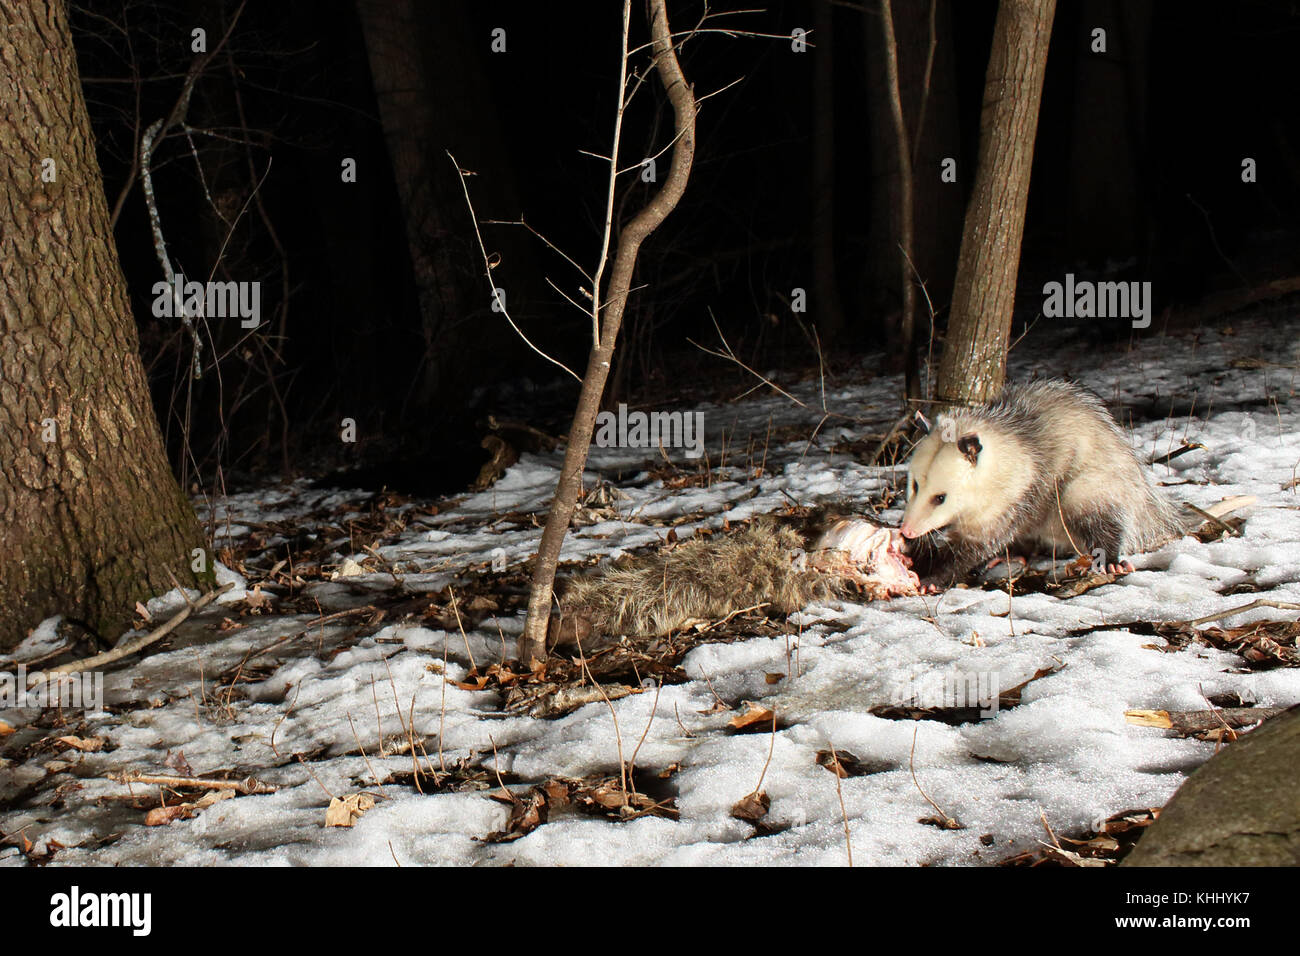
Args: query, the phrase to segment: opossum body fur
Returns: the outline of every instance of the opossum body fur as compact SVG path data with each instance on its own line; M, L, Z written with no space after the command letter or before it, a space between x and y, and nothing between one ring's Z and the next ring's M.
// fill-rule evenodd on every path
M994 404L939 416L929 434L918 443L909 461L907 504L901 530L929 583L951 583L984 561L1010 553L1042 552L1063 555L1101 555L1102 563L1118 564L1124 556L1150 550L1189 531L1194 523L1158 492L1123 432L1097 397L1074 385L1056 380L1006 388Z
M741 530L722 537L693 537L661 552L614 565L599 572L569 578L562 589L559 614L552 620L551 643L581 643L585 649L607 638L652 636L670 633L697 621L715 622L744 609L764 605L767 613L789 614L814 601L847 596L878 598L917 593L918 578L908 570L909 561L901 552L903 541L896 529L883 528L863 518L836 520L826 530L807 536L792 526L762 517Z

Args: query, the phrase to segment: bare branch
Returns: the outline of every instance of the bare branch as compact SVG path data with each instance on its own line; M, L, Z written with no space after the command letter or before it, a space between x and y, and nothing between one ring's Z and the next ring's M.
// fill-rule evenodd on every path
M189 603L164 624L153 631L128 641L110 650L84 659L30 674L28 678L29 685L46 678L50 675L78 673L102 667L136 653L170 633L193 613L211 603L222 594L234 587L232 581L209 592L193 603Z
M593 347L599 346L601 339L600 325L601 281L607 263L609 247L613 231L613 215L619 152L623 119L626 108L625 96L627 80L628 40L630 25L630 2L624 2L623 23L621 38L621 58L618 83L618 108L616 112L611 152L608 159L610 170L608 182L604 228L602 233L601 246L593 279L591 314L592 319Z
M531 341L516 324L510 315L504 303L500 302L496 294L496 287L491 274L491 263L482 238L477 217L470 198L464 172L448 149L447 154L456 169L469 209L483 260L486 274L494 301L499 305L501 313L526 345L544 359L560 368L576 380L581 381L581 377L559 361L546 354Z
M552 288L568 302L581 312L584 316L588 316L590 311L588 306L581 304L574 299L547 276L543 278L549 286Z
M544 235L521 217L519 220L512 221L502 220L485 220L483 224L490 225L517 225L526 229L543 242L546 246L564 259L577 270L588 283L592 282L591 276L570 256L553 243Z

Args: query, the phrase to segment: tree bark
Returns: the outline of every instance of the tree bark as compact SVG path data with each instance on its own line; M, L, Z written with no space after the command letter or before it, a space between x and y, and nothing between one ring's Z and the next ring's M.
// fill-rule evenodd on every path
M833 11L831 0L816 0L814 7L814 117L812 180L812 233L814 308L822 346L832 344L844 331L844 314L839 293L835 255L835 189Z
M900 89L897 46L891 0L881 0L881 16L887 80L898 170L898 200L899 248L895 254L901 279L902 309L900 328L905 386L905 401L920 399L919 378L916 361L915 332L916 292L913 273L914 235L914 221L911 143L907 129Z
M951 15L948 0L913 2L892 4L899 96L911 142L913 239L909 280L924 284L928 298L940 312L950 301L965 202L961 184L940 179L944 159L961 160ZM902 290L898 283L901 234L901 173L881 9L873 2L864 8L870 181L867 248L860 272L873 346L882 345L894 356L902 352ZM927 345L932 330L928 305L918 295L915 338L917 346Z
M951 313L937 387L937 398L948 403L983 402L995 396L1003 383L1037 122L1056 0L1001 0L995 25L981 116L979 153L973 193L966 214Z
M557 487L536 557L525 630L518 641L518 656L526 662L544 659L554 584L562 544L582 489L582 476L625 307L640 246L678 204L685 190L693 162L697 103L678 62L663 0L651 0L651 44L655 67L674 112L676 137L669 172L663 186L621 231L608 285L597 315L596 334L582 386ZM611 178L618 167L617 132L611 159ZM624 40L626 44L629 2L624 3ZM626 45L620 69L626 70ZM601 269L594 274L599 281Z
M63 0L26 0L0 6L0 148L7 160L0 168L0 214L6 225L0 244L0 522L5 531L5 555L0 564L0 651L14 647L38 621L57 613L80 620L108 637L124 628L135 602L171 588L170 570L182 584L211 579L210 558L205 556L203 574L191 572L192 550L204 546L201 530L191 506L169 470L140 359L137 334L110 226L107 205Z
M1068 171L1069 194L1068 225L1072 254L1092 268L1101 269L1110 260L1140 259L1145 252L1145 239L1149 230L1147 203L1152 193L1146 172L1148 45L1154 10L1150 0L1085 0L1077 14L1082 38L1095 26L1107 29L1108 50L1104 56L1087 51L1077 52ZM1103 128L1115 131L1113 135L1097 135Z
M357 0L356 7L361 23L381 122L404 218L425 346L425 363L412 391L414 407L427 415L440 409L442 396L467 390L475 384L466 356L511 348L504 325L490 310L491 298L481 294L481 265L472 241L459 178L445 159L449 148L463 165L480 173L486 189L480 191L480 218L498 218L494 197L515 216L520 204L511 200L511 174L494 115L483 93L489 86L470 43L488 43L489 37L472 37L459 3L438 4L436 17L422 0ZM510 266L512 312L520 314L521 264L530 259L526 237L507 235L493 242Z

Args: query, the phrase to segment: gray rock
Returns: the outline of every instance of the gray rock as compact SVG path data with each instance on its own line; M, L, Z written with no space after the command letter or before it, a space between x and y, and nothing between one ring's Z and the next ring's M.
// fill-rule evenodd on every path
M1123 864L1133 866L1300 866L1300 705L1264 722L1197 769L1181 787Z

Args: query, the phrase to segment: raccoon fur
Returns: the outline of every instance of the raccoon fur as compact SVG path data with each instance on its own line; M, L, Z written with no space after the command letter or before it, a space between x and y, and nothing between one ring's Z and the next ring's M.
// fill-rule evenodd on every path
M876 598L916 592L919 581L909 570L899 533L863 519L842 519L811 535L771 518L760 518L745 528L723 537L694 537L658 554L637 558L593 574L568 579L559 598L560 614L552 620L551 643L578 643L588 648L611 636L647 637L669 633L696 621L716 621L754 605L767 604L769 611L789 614L814 601L852 595Z
M909 461L907 506L900 529L924 579L933 584L953 583L981 563L1006 553L1103 554L1103 563L1118 566L1125 556L1153 549L1190 531L1199 521L1186 517L1157 490L1124 434L1098 398L1076 385L1055 380L1005 389L996 403L939 416L931 433L918 443Z

